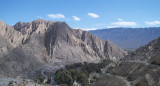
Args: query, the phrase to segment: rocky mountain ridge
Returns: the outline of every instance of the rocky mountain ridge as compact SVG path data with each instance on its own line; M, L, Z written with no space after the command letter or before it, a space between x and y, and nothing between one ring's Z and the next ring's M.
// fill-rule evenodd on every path
M132 60L139 60L148 62L156 64L158 64L159 66L160 62L160 57L159 59L160 53L160 37L148 43L147 45L143 46L132 52L127 56L125 56L127 57L123 59L127 60L129 59Z
M117 75L125 77L129 81L131 86L159 86L160 84L160 65L160 37L156 39L155 39L147 44L148 45L143 46L132 52L124 58L121 59L121 60L116 67L113 68L112 73L116 74Z
M0 37L1 41L0 54L0 69L1 77L4 76L14 77L18 75L23 74L41 67L55 62L71 62L71 63L87 61L88 62L92 62L97 61L104 58L108 58L112 59L113 57L116 58L122 58L127 54L123 50L119 48L115 45L109 41L105 41L97 37L89 32L80 30L80 29L75 30L70 27L64 22L59 22L47 21L40 19L34 21L26 23L22 22L19 22L13 26L12 27L8 25L1 21L0 22L0 30L1 28Z

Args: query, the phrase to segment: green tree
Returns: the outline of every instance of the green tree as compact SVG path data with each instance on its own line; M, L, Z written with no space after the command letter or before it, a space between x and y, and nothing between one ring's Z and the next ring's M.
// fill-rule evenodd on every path
M67 70L64 70L57 72L55 79L55 80L57 83L58 84L66 84L70 86L72 86L73 82L72 75L71 77L71 72Z
M79 82L83 85L81 86L88 86L89 83L88 80L87 76L83 73L77 78L79 78Z

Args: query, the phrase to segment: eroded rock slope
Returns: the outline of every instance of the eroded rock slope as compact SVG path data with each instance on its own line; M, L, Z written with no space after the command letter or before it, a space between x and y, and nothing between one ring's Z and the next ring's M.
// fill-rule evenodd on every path
M0 74L6 76L16 76L20 74L23 74L27 72L32 71L36 69L52 63L55 62L78 62L83 61L92 62L97 61L103 58L123 58L126 54L124 51L109 41L105 41L95 36L89 32L80 30L81 29L73 29L68 26L65 22L59 22L47 21L39 19L31 22L26 23L24 22L19 22L13 26L12 27L8 25L1 21L0 22L0 31L1 29L0 36L0 67Z

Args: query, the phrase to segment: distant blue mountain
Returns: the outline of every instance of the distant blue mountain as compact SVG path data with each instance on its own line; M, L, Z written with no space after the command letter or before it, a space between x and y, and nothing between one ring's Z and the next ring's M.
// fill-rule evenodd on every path
M151 27L147 28L118 28L104 29L98 30L88 31L99 37L105 40L109 40L111 41L120 47L124 49L135 49L141 46L145 45L149 42L159 37L160 37L160 27Z

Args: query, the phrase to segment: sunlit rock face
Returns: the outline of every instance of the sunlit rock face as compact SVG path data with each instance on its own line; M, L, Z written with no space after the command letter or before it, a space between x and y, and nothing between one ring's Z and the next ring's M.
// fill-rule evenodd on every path
M126 54L124 51L109 41L105 41L97 37L89 32L80 30L81 29L73 29L70 27L64 22L59 22L47 21L40 19L34 21L26 23L24 22L19 22L13 26L10 26L1 21L0 22L0 40L0 60L0 71L1 75L8 76L16 76L20 74L23 74L27 72L55 62L68 62L72 63L85 61L90 62L94 62L104 58L123 58Z

